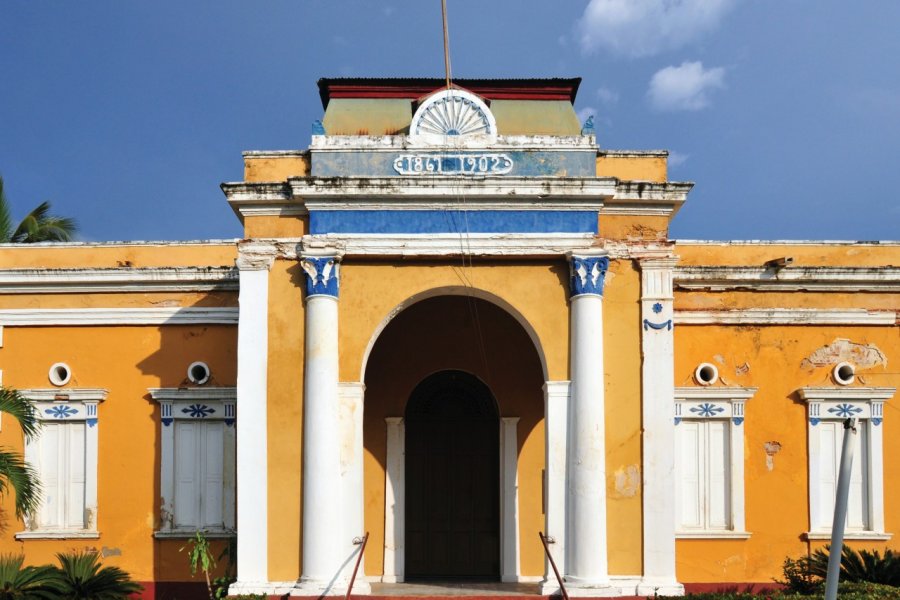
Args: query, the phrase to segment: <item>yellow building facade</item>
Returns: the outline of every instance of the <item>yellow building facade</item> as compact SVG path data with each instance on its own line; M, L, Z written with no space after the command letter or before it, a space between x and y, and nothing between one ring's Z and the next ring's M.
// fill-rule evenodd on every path
M676 241L669 239L668 226L693 184L668 181L665 151L617 151L599 147L591 125L579 123L572 106L579 80L461 80L449 90L437 80L335 79L319 82L325 112L306 151L245 152L243 181L221 185L226 198L245 228L244 240L188 243L87 243L0 247L1 382L32 399L44 424L38 439L25 441L11 418L0 422L2 444L22 451L41 474L45 492L41 513L17 523L11 497L3 498L2 552L24 552L29 563L50 563L58 550L92 547L145 585L146 598L180 597L191 579L182 545L200 529L220 548L235 534L237 579L231 593L307 596L345 593L365 534L369 533L354 594L378 593L377 584L442 579L535 583L544 595L559 588L537 533L543 531L571 596L630 596L772 581L786 556L799 556L829 541L843 419L859 418L846 538L852 546L884 549L900 523L900 446L896 403L900 248L897 243Z

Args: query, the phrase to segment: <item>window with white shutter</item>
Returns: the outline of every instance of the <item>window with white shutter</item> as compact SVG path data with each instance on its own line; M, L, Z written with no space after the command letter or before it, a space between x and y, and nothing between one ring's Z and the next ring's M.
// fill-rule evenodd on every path
M744 524L744 475L743 456L744 403L754 395L756 388L718 387L676 388L675 399L675 449L677 537L720 537L743 538L749 537Z
M150 390L151 396L160 404L161 460L161 481L162 503L157 537L179 537L189 535L198 530L203 530L209 535L230 535L234 531L235 506L235 388L205 387L201 388L159 388Z
M851 440L855 444L849 492L845 539L868 539L883 540L891 537L884 529L883 434L883 406L895 393L895 388L843 387L813 387L800 389L799 395L807 404L807 419L809 458L809 499L810 529L806 534L809 539L830 539L833 518L844 432L844 422L848 417L857 419L856 431Z
M36 436L25 441L25 459L37 472L42 489L41 504L37 512L26 517L26 531L15 534L18 539L39 538L98 537L97 474L98 440L99 431L98 404L106 398L107 390L95 389L46 388L19 391L32 402L42 426Z

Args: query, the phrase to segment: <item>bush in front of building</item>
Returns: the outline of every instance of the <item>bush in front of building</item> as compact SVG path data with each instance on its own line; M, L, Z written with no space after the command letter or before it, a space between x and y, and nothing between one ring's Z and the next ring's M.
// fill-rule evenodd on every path
M59 589L60 579L58 570L53 566L48 565L23 567L24 556L20 555L5 554L0 556L0 600L32 599L37 600L53 600L59 597Z
M703 600L809 600L815 598L821 599L824 592L820 589L807 593L799 593L787 591L765 592L757 594L747 591L738 591L734 590L693 594L688 594L680 599ZM900 600L900 587L864 582L848 582L839 584L838 597L842 600ZM663 597L648 597L648 600L662 599ZM664 597L673 599L677 597Z
M130 576L120 568L112 566L102 567L97 551L89 550L81 552L61 553L56 555L61 565L23 566L25 556L7 555L0 556L0 600L124 600L142 591L143 587L131 580Z

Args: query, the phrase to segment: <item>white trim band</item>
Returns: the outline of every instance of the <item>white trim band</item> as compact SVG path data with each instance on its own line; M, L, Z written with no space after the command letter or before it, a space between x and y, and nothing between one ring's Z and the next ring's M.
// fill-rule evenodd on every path
M771 308L749 308L745 309L713 310L675 310L675 323L679 325L733 324L740 325L894 325L897 321L898 313L894 311L879 311L860 309Z
M725 291L744 289L767 291L900 291L900 267L787 267L780 270L764 267L710 266L682 266L675 269L675 288L692 290Z
M149 268L22 269L0 269L0 293L16 294L35 293L97 293L150 291L154 292L223 291L233 291L238 289L237 271L232 267L155 267Z
M596 238L591 233L579 234L370 234L329 234L303 236L303 247L323 243L340 248L346 256L364 255L395 256L458 256L462 255L497 256L563 256L567 251L589 249Z
M212 324L235 325L238 321L238 307L155 307L153 308L71 308L49 309L8 309L0 310L0 326L82 326L105 325L185 325Z

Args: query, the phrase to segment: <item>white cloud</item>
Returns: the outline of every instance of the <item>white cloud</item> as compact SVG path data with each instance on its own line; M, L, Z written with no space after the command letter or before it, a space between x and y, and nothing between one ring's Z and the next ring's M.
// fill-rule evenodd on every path
M594 116L598 113L594 107L587 106L577 111L577 115L579 122L583 124L590 116Z
M619 93L606 87L602 87L597 90L596 94L601 103L607 105L613 105L617 103L619 99Z
M699 110L709 105L709 92L725 87L724 82L725 69L721 67L705 69L701 62L686 62L677 67L673 66L666 67L656 72L651 78L647 95L652 107L662 111L689 110Z
M689 156L688 154L685 154L674 151L670 151L668 158L667 165L672 168L680 166L684 164L688 160Z
M653 55L666 50L676 49L696 40L704 34L718 27L725 15L734 7L738 0L591 0L576 25L576 29L582 52L591 53L604 49L627 57L636 57Z

